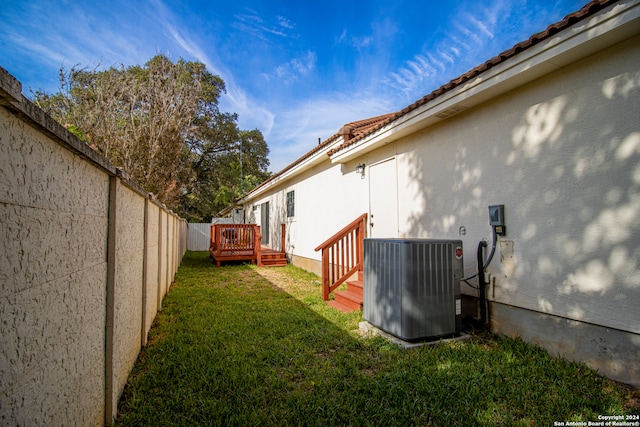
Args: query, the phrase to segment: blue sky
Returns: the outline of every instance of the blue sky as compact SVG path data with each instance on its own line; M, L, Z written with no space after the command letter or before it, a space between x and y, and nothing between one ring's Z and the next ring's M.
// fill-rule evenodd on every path
M588 0L416 0L402 1L384 0L209 1L199 0L41 0L0 0L0 64L23 83L23 94L30 96L30 90L58 91L58 69L77 65L85 67L142 64L159 52L174 59L198 60L225 80L227 91L220 103L221 110L238 113L241 129L261 129L270 148L271 171L276 172L336 132L345 123L399 110L447 82L582 7Z

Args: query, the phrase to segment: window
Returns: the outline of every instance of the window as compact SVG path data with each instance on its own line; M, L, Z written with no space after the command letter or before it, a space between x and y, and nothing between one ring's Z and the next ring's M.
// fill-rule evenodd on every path
M291 191L287 193L287 217L290 218L295 216L295 196L294 191Z

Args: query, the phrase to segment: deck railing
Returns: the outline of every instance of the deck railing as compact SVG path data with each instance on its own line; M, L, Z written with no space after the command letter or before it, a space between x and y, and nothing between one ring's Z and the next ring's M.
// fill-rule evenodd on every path
M255 225L251 224L216 224L211 227L212 233L212 242L215 243L217 250L221 252L232 251L253 251L255 243L255 233L254 231Z
M256 224L212 224L210 227L210 247L209 252L218 265L221 261L242 260L249 260L253 263L259 262L260 256L260 251L259 228Z
M367 214L365 213L342 229L316 248L315 251L322 250L322 295L324 300L329 300L329 295L339 286L355 273L363 269L363 253Z
M262 236L260 226L253 224L212 224L210 227L210 244L209 251L212 257L216 262L228 260L249 260L259 266L263 266L261 240ZM281 237L282 241L280 252L285 255L286 245L286 229L285 224L281 224Z

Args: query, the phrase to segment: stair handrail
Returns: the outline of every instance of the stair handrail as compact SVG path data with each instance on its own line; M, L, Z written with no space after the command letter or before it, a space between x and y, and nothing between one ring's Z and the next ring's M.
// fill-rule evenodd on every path
M329 295L339 286L355 273L363 269L363 264L364 240L366 232L366 221L368 214L364 213L332 236L316 248L315 251L322 251L322 296L325 301L329 300Z

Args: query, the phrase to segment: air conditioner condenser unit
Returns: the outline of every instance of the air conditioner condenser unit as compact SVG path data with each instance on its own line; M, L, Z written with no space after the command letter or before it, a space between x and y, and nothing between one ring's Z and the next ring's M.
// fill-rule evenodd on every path
M379 239L369 238L364 240L364 319L374 326L396 337L406 341L413 341L435 339L440 337L458 335L461 329L461 308L460 281L463 277L462 240L406 239Z

